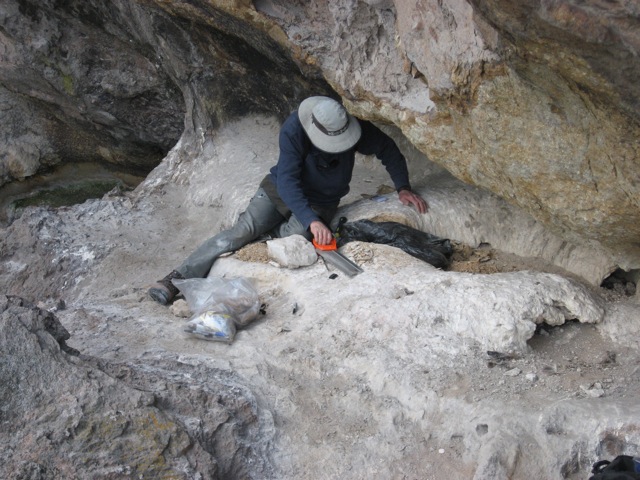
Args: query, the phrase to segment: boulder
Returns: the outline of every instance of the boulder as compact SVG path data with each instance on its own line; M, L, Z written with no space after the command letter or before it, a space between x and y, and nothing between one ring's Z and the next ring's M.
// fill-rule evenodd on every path
M317 261L318 256L312 244L305 238L301 235L292 235L287 237L275 239L267 241L268 254L270 258L283 267L292 268L297 268L311 265Z

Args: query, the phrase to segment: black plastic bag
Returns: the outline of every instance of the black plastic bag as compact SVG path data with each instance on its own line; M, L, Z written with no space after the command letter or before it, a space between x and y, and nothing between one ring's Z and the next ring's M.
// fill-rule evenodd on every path
M589 480L636 480L640 479L640 472L634 472L634 462L633 457L626 455L618 455L613 461L603 460L594 464L592 470L593 476L589 477Z
M396 222L375 222L368 220L357 220L359 221L345 223L340 226L337 233L338 247L352 241L362 241L374 243L385 244L399 248L405 252L438 268L447 268L450 264L450 260L453 250L450 241Z

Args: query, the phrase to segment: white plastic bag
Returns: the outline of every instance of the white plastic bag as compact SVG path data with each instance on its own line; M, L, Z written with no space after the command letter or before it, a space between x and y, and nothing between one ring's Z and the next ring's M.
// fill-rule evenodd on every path
M245 326L257 317L260 310L259 297L257 292L249 280L245 278L226 279L213 277L214 278L195 278L180 280L174 278L173 283L184 295L193 315L185 327L185 331L204 339L216 341L232 342L236 332L236 328Z

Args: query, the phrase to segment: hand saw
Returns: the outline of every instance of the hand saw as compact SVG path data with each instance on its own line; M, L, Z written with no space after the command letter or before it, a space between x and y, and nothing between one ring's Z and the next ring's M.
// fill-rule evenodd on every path
M313 244L318 254L326 261L330 263L347 275L352 277L364 271L357 265L337 251L337 244L335 236L328 245L321 245L317 243L314 238ZM346 218L342 217L336 230L338 233L340 227L346 220Z

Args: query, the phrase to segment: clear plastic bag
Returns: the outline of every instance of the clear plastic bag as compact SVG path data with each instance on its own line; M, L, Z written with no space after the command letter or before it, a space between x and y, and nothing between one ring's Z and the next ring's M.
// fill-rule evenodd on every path
M233 341L236 333L236 327L232 317L227 314L216 312L212 310L206 310L193 316L185 326L184 331L192 335L206 340L230 343Z
M249 280L245 278L226 279L212 277L214 278L194 278L182 280L174 279L173 283L182 292L193 315L185 327L185 331L201 338L213 341L221 341L229 343L233 341L237 328L245 326L257 317L260 311L259 295Z

